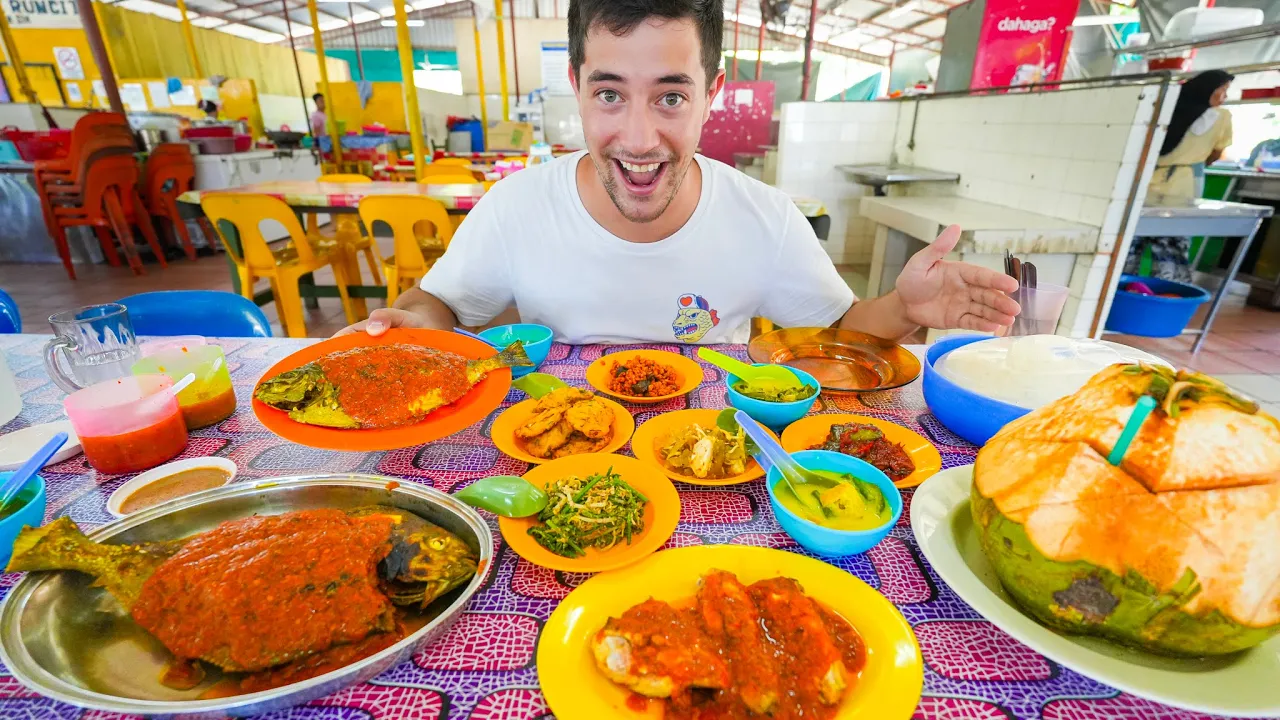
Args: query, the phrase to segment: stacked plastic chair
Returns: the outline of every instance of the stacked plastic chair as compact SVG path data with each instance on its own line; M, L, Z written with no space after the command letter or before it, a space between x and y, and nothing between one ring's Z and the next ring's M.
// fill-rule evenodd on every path
M138 189L140 172L134 156L136 147L132 131L123 114L105 113L89 113L79 120L72 132L71 151L65 159L36 162L34 168L36 184L47 226L69 276L75 279L66 232L69 227L94 227L107 261L116 267L121 263L115 245L118 240L135 274L144 274L131 227L137 225L162 267L166 267L164 254Z
M188 258L192 260L196 259L196 252L184 220L178 211L177 198L194 187L195 165L189 143L164 143L155 147L148 157L143 174L142 195L148 211L152 217L165 219L171 228L175 244L180 242Z

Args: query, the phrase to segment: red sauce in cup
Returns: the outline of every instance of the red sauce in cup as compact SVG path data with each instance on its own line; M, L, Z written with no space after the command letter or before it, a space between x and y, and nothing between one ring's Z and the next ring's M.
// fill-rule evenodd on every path
M91 466L102 473L117 474L136 472L154 467L173 458L182 452L188 441L187 428L181 412L175 412L157 423L130 432L109 436L89 437L81 436L80 439L86 459Z

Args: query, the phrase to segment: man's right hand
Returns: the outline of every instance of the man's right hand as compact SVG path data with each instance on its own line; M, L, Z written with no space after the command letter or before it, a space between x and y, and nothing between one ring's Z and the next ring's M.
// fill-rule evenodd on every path
M396 307L373 310L368 319L349 326L336 333L335 338L363 331L374 337L382 335L390 328L405 328L451 330L458 325L457 318L447 306L435 297L417 288L412 288L402 293L395 303Z
M363 331L374 337L382 335L390 328L398 327L409 328L430 328L423 317L415 313L395 308L381 308L373 311L368 319L349 326L336 333L334 337L338 337L352 334Z

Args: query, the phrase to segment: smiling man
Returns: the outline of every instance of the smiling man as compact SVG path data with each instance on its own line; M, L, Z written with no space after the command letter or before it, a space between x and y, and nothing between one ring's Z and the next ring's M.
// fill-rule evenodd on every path
M724 16L722 0L571 0L569 7L570 78L577 96L588 150L522 171L494 185L459 228L448 250L416 288L342 333L365 330L377 336L391 326L445 328L484 325L513 304L524 321L551 326L560 341L578 344L642 342L741 343L748 339L751 319L761 315L783 326L838 326L889 338L901 338L921 326L991 331L1011 323L1019 307L1006 295L1017 283L1003 274L943 259L960 237L955 227L909 261L891 294L860 302L838 274L809 225L788 196L729 167L696 154L702 128L725 78L720 68Z

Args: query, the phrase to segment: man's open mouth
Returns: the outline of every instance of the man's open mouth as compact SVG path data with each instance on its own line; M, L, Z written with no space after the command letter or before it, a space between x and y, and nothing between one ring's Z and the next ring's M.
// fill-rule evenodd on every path
M635 195L645 196L651 194L656 188L668 164L667 162L634 163L614 159L629 192Z

